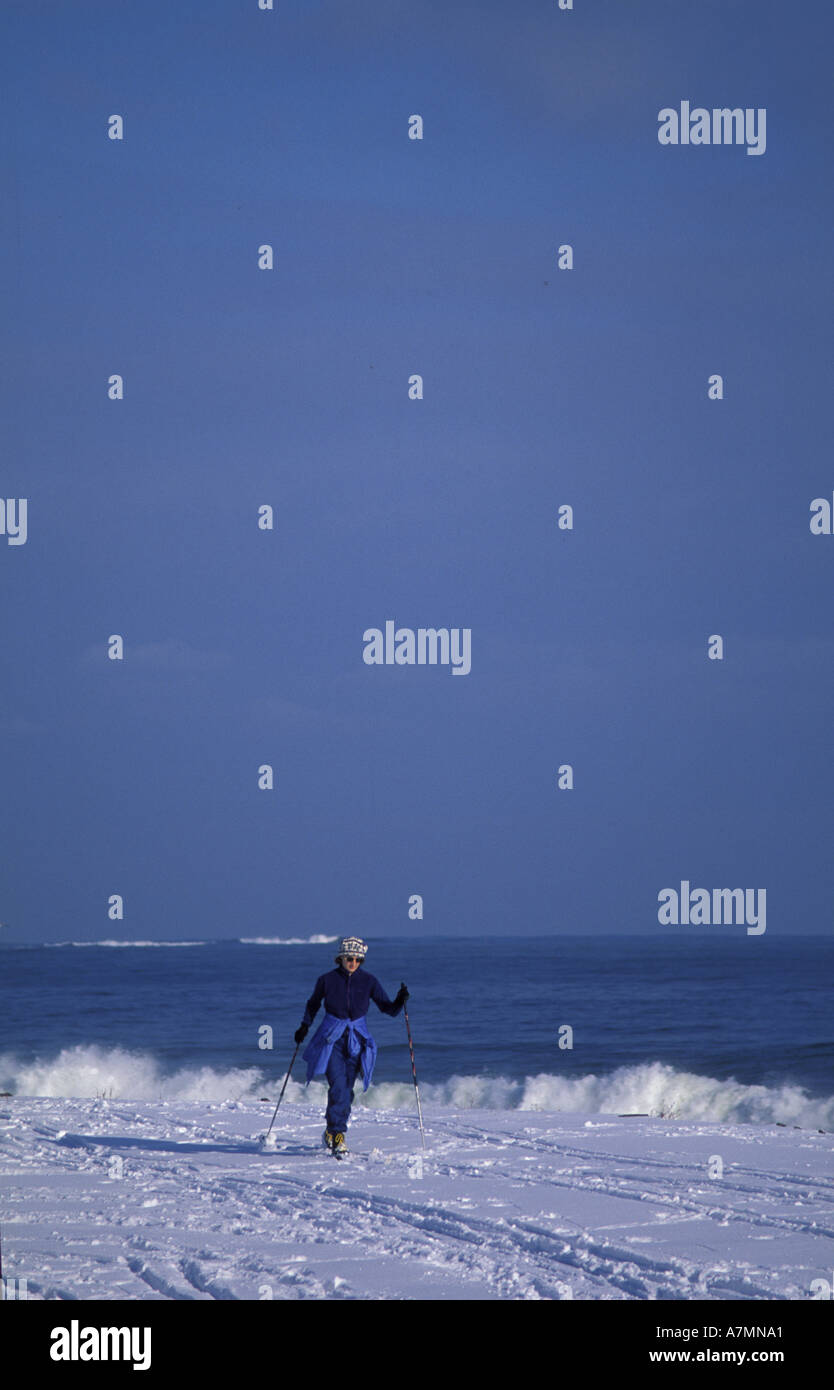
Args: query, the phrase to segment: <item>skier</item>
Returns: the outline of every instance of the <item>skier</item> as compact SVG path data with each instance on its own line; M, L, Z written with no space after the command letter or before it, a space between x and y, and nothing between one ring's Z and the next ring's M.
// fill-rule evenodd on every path
M307 1064L307 1083L316 1075L326 1074L329 1086L323 1144L338 1158L347 1152L345 1136L354 1096L355 1081L361 1068L365 1092L371 1083L377 1052L377 1045L368 1030L366 1016L371 998L383 1013L394 1017L400 1012L410 994L403 983L394 1000L390 1000L377 979L361 968L368 949L367 944L355 936L343 938L335 960L337 968L319 977L308 1001L302 1021L294 1036L297 1045L303 1041L322 1001L325 1008L324 1019L302 1055Z

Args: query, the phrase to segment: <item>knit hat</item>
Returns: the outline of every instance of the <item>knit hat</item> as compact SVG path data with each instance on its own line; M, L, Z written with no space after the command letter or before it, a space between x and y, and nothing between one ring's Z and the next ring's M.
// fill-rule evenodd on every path
M350 936L342 939L340 945L338 956L336 958L338 963L343 955L348 955L353 956L363 960L367 952L368 948L366 943L357 937Z

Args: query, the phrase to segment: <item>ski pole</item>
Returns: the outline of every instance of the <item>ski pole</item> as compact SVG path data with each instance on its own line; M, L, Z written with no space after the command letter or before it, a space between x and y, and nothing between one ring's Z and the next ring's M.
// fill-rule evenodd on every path
M404 1003L404 1013L406 1025L416 1099L422 1144L423 1149L425 1150L425 1139L416 1071L414 1056L413 1043L410 1026L407 1008Z
M294 1062L301 1043L297 1043L277 1102L269 1128L263 1142L266 1143L270 1134L289 1079Z

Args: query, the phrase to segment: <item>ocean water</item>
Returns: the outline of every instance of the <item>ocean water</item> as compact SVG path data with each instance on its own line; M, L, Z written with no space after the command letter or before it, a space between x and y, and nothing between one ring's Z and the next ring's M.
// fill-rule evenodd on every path
M446 1106L653 1114L688 1120L797 1124L834 1130L834 1030L831 1004L834 944L829 938L732 937L692 931L670 936L373 939L366 964L392 996L405 979L421 1098ZM293 1035L317 976L333 967L333 942L315 938L164 943L114 941L0 948L3 1005L0 1038L0 1089L13 1094L183 1100L275 1099L294 1049ZM375 1083L362 1102L381 1107L414 1104L405 1022L380 1014L372 1004L368 1022L380 1048ZM323 1082L304 1090L304 1069L298 1056L285 1103L324 1096ZM271 1028L271 1049L258 1045Z

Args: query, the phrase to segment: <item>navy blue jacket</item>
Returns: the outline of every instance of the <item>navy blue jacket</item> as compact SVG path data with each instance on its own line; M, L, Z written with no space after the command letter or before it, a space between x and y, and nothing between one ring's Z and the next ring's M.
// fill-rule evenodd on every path
M328 1014L335 1018L354 1020L364 1017L368 1011L370 1000L374 1001L382 1012L391 1016L397 1016L403 1007L390 1000L378 980L360 966L351 977L341 965L333 970L319 977L312 994L307 1002L302 1024L310 1025L322 1001Z

